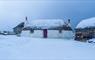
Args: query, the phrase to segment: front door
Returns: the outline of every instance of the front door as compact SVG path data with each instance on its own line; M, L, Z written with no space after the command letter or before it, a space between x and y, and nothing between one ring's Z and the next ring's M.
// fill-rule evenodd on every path
M43 32L43 38L47 38L48 37L48 33L47 29L44 29Z

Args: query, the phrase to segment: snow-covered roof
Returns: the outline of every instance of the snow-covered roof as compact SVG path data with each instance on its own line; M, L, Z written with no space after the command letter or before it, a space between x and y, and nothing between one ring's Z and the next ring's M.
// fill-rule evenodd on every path
M76 28L82 28L91 27L95 27L95 17L94 17L87 19L83 20L78 24Z
M28 26L29 26L36 27L34 26L44 28L55 27L60 26L64 24L64 21L61 19L39 19L37 20L33 20L30 22L29 22Z
M16 19L18 20L0 20L0 31L13 31L13 28L17 26L19 23L23 22L23 20L22 20Z

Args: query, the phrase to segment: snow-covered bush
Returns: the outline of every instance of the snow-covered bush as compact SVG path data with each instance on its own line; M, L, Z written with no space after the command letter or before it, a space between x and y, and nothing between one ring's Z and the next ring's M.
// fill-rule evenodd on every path
M95 39L91 39L86 42L90 43L95 43Z

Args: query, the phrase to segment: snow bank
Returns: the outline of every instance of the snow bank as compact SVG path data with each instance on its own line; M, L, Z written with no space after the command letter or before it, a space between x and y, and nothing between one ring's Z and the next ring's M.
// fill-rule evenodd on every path
M64 21L61 19L40 19L36 20L33 20L30 22L29 23L28 27L29 26L35 27L36 25L36 27L47 28L53 27L60 26L64 24Z
M82 28L91 27L95 27L95 17L87 19L81 21L77 26L76 28Z

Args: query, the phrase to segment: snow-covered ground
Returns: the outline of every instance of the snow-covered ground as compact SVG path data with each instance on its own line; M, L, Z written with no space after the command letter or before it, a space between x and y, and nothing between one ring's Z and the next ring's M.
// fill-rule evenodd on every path
M23 36L25 37L21 36L23 37L10 36L12 35L8 36L2 36L1 34L0 39L0 60L95 60L95 44L84 43L82 42L75 41L72 39L57 39L51 38L53 39L47 38L49 39L39 38L27 37Z

